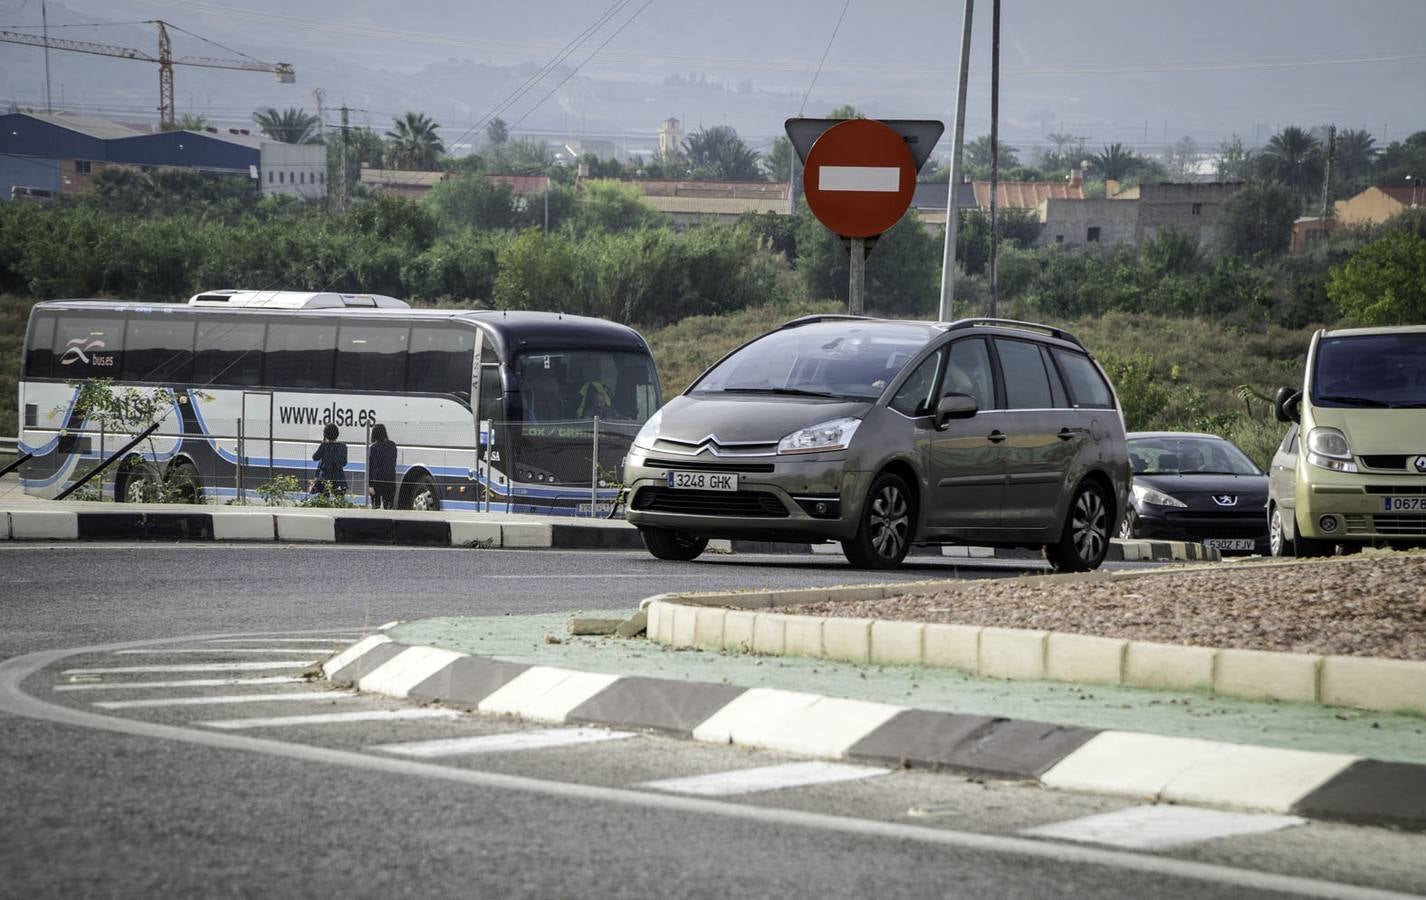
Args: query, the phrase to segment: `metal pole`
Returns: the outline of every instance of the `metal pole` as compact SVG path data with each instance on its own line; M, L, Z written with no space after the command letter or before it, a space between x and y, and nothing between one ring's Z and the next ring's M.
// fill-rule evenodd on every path
M105 452L107 432L107 423L101 420L100 427L100 443L99 456L102 460ZM101 479L98 490L98 501L103 502L103 480ZM114 502L118 502L117 494Z
M591 487L591 519L597 515L597 495L599 466L598 461L599 437L599 418L596 414L593 419L592 442Z
M45 74L45 104L47 113L52 113L51 96L49 49L47 22L47 9L45 0L41 1L42 14L43 47Z
M996 318L998 310L997 275L998 231L997 211L998 159L999 154L998 135L999 54L1000 42L1000 0L992 0L991 123L990 139L991 143L990 219L989 275L990 317Z
M372 425L367 423L365 431L366 437L364 456L364 470L365 474L364 481L364 494L367 499L367 506L370 508L375 498L372 489L370 459L371 439Z
M849 314L858 316L863 315L864 309L865 275L865 238L852 238L849 245L850 259Z
M964 131L965 111L974 0L965 0L962 38L950 177L948 188L946 233L944 249L939 314L939 321L951 321L954 298L954 271L958 226L958 204Z
M235 479L236 496L240 503L245 500L242 473L242 464L245 448L244 418L239 417L236 424L237 450L235 457Z

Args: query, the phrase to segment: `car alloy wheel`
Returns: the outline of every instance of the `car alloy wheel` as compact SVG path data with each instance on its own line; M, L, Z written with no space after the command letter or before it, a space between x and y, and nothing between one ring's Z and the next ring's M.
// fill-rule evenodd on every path
M1287 543L1284 532L1281 513L1278 508L1274 507L1270 517L1269 532L1269 549L1272 557L1283 557L1287 555Z
M1107 512L1103 498L1097 489L1083 489L1075 499L1071 520L1071 531L1075 552L1083 563L1093 565L1103 558L1109 537Z
M1125 513L1119 527L1118 537L1123 540L1131 540L1136 539L1137 516L1133 509L1129 509Z
M904 549L909 539L910 523L910 506L900 486L895 483L885 483L872 501L868 521L870 528L871 543L878 555L887 560L900 559L904 554Z

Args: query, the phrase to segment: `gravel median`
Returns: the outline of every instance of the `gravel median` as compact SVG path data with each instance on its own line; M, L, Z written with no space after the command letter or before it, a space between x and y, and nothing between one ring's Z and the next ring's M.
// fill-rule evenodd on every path
M1359 557L1284 564L1241 563L1215 568L1136 575L1063 579L1043 578L962 582L933 593L903 595L874 601L817 603L788 608L786 612L823 616L883 619L1046 630L1209 647L1426 660L1426 554L1365 555Z

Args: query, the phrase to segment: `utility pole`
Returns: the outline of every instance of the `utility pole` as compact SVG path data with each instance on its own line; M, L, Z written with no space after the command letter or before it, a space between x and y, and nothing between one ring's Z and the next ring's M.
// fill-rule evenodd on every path
M1001 0L993 0L992 6L991 89L991 156L989 279L990 305L990 317L997 318L998 308L997 275L998 235L997 201L999 149L998 138L998 110Z
M1322 207L1320 219L1324 226L1326 221L1330 216L1331 209L1330 205L1332 168L1334 160L1336 147L1335 143L1336 131L1335 125L1329 125L1327 137L1327 153L1324 168L1324 178L1322 192Z
M50 77L49 44L47 25L47 14L46 1L42 0L41 6L42 12L42 28L44 48L45 88L45 104L47 113L52 113Z
M954 273L959 214L959 191L961 179L962 150L964 134L965 112L974 0L964 0L964 17L960 58L960 66L950 174L948 188L946 232L943 259L940 301L938 317L940 321L950 321L954 302Z
M340 161L341 165L340 180L340 187L338 199L338 211L345 211L347 205L349 185L349 167L348 163L349 145L349 108L344 104L340 110L341 132L341 142Z
M849 301L849 314L856 316L864 315L866 243L864 238L850 238L849 242L850 268Z

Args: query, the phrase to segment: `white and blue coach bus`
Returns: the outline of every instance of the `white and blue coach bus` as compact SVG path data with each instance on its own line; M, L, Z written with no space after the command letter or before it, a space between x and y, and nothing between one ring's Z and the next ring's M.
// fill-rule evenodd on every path
M414 509L458 508L588 515L614 504L619 466L631 438L660 404L659 384L648 344L634 329L602 320L549 313L410 309L404 302L384 296L223 290L196 295L185 304L68 300L36 303L30 316L19 388L21 452L35 455L20 471L26 492L52 498L135 436L109 433L74 414L78 382L105 377L122 386L170 388L177 402L154 434L103 473L105 495L136 501L153 494L144 485L161 479L190 486L195 499L220 502L289 474L305 487L316 472L311 457L326 424L336 424L349 450L349 497L366 502L365 449L370 425L383 423L399 447L397 505Z

